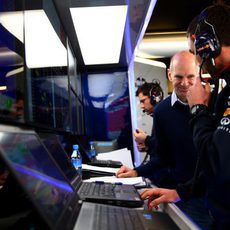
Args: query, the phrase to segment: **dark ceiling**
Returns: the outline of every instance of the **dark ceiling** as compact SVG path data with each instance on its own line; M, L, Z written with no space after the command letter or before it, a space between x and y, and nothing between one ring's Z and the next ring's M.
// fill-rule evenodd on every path
M212 4L213 0L162 0L158 0L153 11L153 13L148 26L146 32L169 32L186 31L186 29L191 19L200 12L206 7Z
M145 34L160 33L169 32L185 32L191 20L204 9L208 6L213 4L213 0L161 0L157 0L157 2L154 9L147 28ZM164 58L157 58L156 60L164 62L168 67L170 60L169 56ZM230 3L230 0L225 1Z
M188 25L191 20L195 16L199 13L205 8L213 3L213 0L157 0L157 1L147 28L145 32L146 33L178 32L182 32L186 31ZM75 32L73 28L73 24L69 13L69 9L70 3L79 2L83 4L107 2L113 2L114 4L118 2L124 2L127 0L113 0L107 1L103 0L99 1L91 0L72 0L68 1L58 0L54 0L54 1L61 16L64 26L66 29L72 45L72 47L76 55L80 53L80 49ZM78 65L85 69L81 55L78 59ZM144 1L138 0L136 2L143 4ZM123 62L120 61L121 66L123 66ZM226 0L226 2L230 2L230 0ZM130 4L134 2L131 0Z

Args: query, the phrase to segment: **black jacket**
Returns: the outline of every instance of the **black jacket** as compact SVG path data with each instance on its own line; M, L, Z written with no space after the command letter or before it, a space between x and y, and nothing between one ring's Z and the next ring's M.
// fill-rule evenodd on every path
M230 229L230 81L230 71L228 71L228 83L218 96L215 108L215 112L214 115L204 111L192 119L190 124L193 132L193 137L196 148L199 150L199 155L201 158L201 167L207 187L206 193L207 197L207 205L215 220L219 229ZM179 186L177 190L181 198L185 198L188 196L189 186L183 185L184 186ZM195 192L202 190L199 182L195 184Z

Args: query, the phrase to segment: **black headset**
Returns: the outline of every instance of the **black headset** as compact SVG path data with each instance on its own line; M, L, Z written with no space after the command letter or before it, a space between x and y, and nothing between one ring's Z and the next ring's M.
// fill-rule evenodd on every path
M153 80L151 90L150 88L149 95L150 99L150 103L154 106L163 99L163 92L160 86L160 85L159 81L155 80Z
M195 32L195 39L194 43L196 51L196 55L197 53L201 58L205 60L210 58L214 58L218 56L220 53L221 49L219 40L217 37L214 27L211 23L206 20L207 15L205 11L206 10L202 11L199 17L197 26ZM208 28L207 29L205 32L201 33L200 32L200 27L205 26Z

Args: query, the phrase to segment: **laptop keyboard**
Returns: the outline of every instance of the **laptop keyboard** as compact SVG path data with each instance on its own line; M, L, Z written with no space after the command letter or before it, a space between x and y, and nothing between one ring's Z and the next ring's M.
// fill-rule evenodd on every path
M107 183L99 184L101 183L82 183L80 194L81 197L81 195L86 196L100 196L104 197L115 198L116 196L114 190L114 189L116 185Z
M122 229L133 230L137 230L144 229L144 227L140 219L140 216L138 215L138 211L134 209L129 209L117 207L107 206L101 206L97 205L96 210L96 215L94 219L94 223L93 225L95 230L115 230Z

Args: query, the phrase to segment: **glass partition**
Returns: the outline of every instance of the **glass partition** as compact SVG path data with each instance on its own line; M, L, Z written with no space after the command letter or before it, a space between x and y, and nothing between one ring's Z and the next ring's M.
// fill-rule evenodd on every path
M126 147L132 150L132 132L130 110L129 96L128 79L126 72L114 72L112 73L99 73L85 74L82 79L83 81L83 89L85 112L85 121L86 133L91 140L103 141L107 141L116 140L118 143L118 148L124 148Z
M12 0L6 1L0 0L0 119L3 120L22 122L24 122L24 94L25 90L24 83L24 47L23 24L23 13L22 8L23 2L20 0Z

